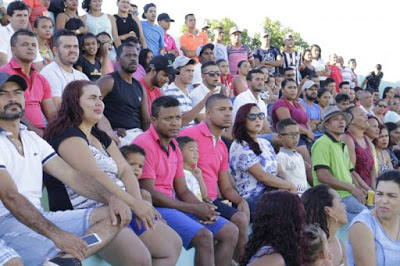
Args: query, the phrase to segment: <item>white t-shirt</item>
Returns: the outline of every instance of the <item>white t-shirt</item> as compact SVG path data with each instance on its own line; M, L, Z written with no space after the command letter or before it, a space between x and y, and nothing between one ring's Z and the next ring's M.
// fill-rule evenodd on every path
M218 43L214 43L214 47L213 51L216 58L216 60L223 59L225 59L228 63L228 60L227 49L225 45Z
M297 194L300 196L306 191L308 187L305 167L303 157L295 150L291 151L281 147L280 151L277 155L277 158L282 167L282 168L285 173L288 180L295 185L297 190Z
M235 118L238 110L242 106L248 103L255 103L259 107L260 111L264 113L267 117L267 109L265 103L261 98L260 94L259 93L257 100L254 96L250 89L247 90L239 94L235 99L233 105L233 123L235 122Z
M11 26L11 23L6 26L0 27L0 52L8 55L8 62L10 61L13 55L12 55L10 42L11 38L14 33L14 31ZM39 52L38 47L36 53L36 57L33 62L35 63L44 61L43 60L43 59Z
M26 197L38 210L42 210L40 199L42 195L43 166L51 159L57 155L51 146L45 141L32 131L28 131L25 125L20 124L20 135L24 151L24 156L20 155L14 144L6 136L13 134L0 128L0 171L7 171L13 180L17 188L19 193ZM0 217L10 213L0 200Z
M201 84L202 82L201 72L201 68L202 64L200 63L198 63L198 64L194 66L193 78L192 82L193 86L195 84Z
M67 72L60 67L55 61L53 61L42 69L40 73L46 78L50 85L52 92L52 97L61 97L65 87L72 81L77 80L89 80L87 76L83 73L75 69L72 69L72 73Z
M398 123L400 120L400 115L393 111L389 110L386 114L384 118L384 122L387 123L387 122Z
M325 70L326 66L326 65L323 59L315 60L313 59L311 63L314 68L316 72L323 71ZM325 76L319 76L319 80L322 81L324 81L328 78Z
M194 89L190 94L190 95L192 99L192 106L195 106L204 99L204 97L211 91L202 83ZM199 114L205 114L205 106L200 112Z
M193 174L193 173L188 170L186 170L184 169L186 183L189 190L201 201L202 201L202 197L199 183L197 179Z

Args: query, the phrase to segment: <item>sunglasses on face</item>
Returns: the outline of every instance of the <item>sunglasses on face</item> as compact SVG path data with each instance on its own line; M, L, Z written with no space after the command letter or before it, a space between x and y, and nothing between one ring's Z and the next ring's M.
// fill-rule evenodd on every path
M388 107L385 105L380 105L379 103L378 107L384 108Z
M221 74L221 72L219 71L211 71L203 74L207 74L211 77L214 77L215 75L220 76Z
M300 133L298 132L290 132L288 133L282 133L279 135L286 136L287 136L293 139L299 137Z
M257 114L255 113L249 113L247 116L247 118L251 121L255 121L257 117L261 120L263 120L265 117L265 113L261 112Z

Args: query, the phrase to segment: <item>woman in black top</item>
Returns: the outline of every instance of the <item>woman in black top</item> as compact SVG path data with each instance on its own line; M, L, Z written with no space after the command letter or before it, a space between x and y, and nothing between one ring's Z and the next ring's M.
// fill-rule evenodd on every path
M77 36L78 38L89 32L85 24L80 18L77 12L79 3L78 0L64 0L65 11L64 12L59 14L56 19L56 30L65 29L73 31Z
M316 73L316 72L312 64L312 56L311 51L310 49L306 49L303 53L302 58L302 63L299 67L300 73L303 79L308 76L315 75Z
M87 33L82 37L81 44L81 50L79 58L75 66L76 69L82 72L92 81L96 81L103 75L107 74L108 66L108 55L102 57L102 62L96 58L96 55L100 46L98 41L95 35L91 33ZM104 49L104 51L109 53L111 51L108 49Z
M145 40L139 18L129 13L130 5L130 0L118 0L117 2L118 10L118 14L115 14L114 16L116 23L119 37L122 43L129 37L134 36L132 37L137 37L140 41L142 49L147 48L146 40Z
M63 93L61 106L56 119L50 123L45 134L46 138L61 158L78 171L94 179L116 197L127 204L132 210L134 216L129 227L123 228L120 234L107 247L108 251L99 253L112 265L166 265L175 265L181 251L182 243L181 239L173 230L160 220L160 216L150 203L142 199L137 178L132 169L123 157L116 145L106 133L97 128L97 124L103 117L104 105L99 87L93 82L82 80L77 80L68 84ZM45 176L44 181L48 190L50 207L53 211L69 209L83 209L102 206L102 204L78 194L67 187L51 176Z

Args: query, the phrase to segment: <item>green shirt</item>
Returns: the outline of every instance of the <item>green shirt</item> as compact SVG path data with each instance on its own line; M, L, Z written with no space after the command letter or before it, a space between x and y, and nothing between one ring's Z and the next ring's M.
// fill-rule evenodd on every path
M333 138L329 133L325 133L323 136L318 139L312 147L312 164L314 184L315 185L321 184L320 183L317 178L316 170L321 168L328 169L331 175L332 175L342 182L354 186L352 181L352 177L351 172L354 168L350 160L348 148L344 143ZM341 198L349 197L352 194L350 192L342 190L336 190Z

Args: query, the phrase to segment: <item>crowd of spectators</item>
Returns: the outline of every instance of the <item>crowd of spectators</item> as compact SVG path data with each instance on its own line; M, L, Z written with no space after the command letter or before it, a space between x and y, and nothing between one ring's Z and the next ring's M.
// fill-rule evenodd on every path
M142 11L128 0L117 0L118 14L104 14L103 0L25 0L10 2L7 7L1 7L0 48L0 213L0 265L77 265L95 253L112 265L175 265L183 249L195 248L194 265L376 265L395 266L400 262L400 88L386 87L380 97L379 86L384 73L379 63L359 86L356 72L357 61L332 53L327 63L321 58L322 50L316 43L303 51L295 50L294 34L284 34L281 47L272 47L270 31L263 29L260 35L261 46L253 50L242 42L242 30L235 26L226 33L222 27L210 28L205 21L197 22L195 13L184 16L187 31L181 36L171 36L168 32L174 20L166 13L159 13L154 3L145 4ZM90 246L80 237L94 233L102 242ZM42 209L44 190L50 210ZM79 4L87 12L83 15L77 14ZM224 43L225 34L229 34L229 43Z

